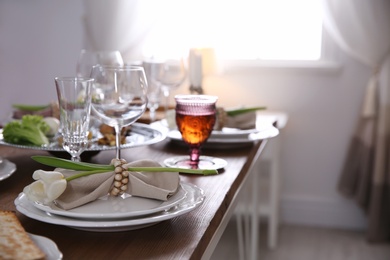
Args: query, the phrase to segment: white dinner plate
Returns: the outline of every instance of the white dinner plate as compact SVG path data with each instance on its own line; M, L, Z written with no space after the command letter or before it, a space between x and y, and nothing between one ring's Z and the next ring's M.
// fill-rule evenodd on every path
M235 128L229 128L225 127L220 130L213 130L210 136L210 138L221 139L234 139L241 138L243 139L248 138L248 137L250 134L259 132L259 130L255 129L248 129L244 130Z
M45 254L45 259L48 260L60 260L63 258L63 254L60 251L55 243L50 239L45 237L32 234L28 233L30 234L28 234L33 241Z
M121 145L121 149L129 148L134 147L152 144L162 141L166 138L166 133L160 129L151 126L146 124L138 123L133 123L131 129L130 134L126 138L126 143ZM13 147L28 149L42 150L56 152L65 152L65 150L59 145L57 141L53 141L48 145L42 146L26 145L12 144L4 141L3 133L3 129L0 129L0 145L5 145ZM114 146L104 145L100 145L96 142L92 142L91 145L84 151L96 151L113 150L117 148Z
M16 165L8 160L3 158L2 157L2 161L0 164L0 181L5 179L9 177L14 173L16 169Z
M46 205L36 202L31 204L39 209L50 213L62 216L83 219L119 219L128 218L155 213L161 211L171 208L185 199L187 193L180 184L177 192L166 201L145 198L133 196L129 196L125 198L118 196L107 196L78 207L68 210L61 209L53 203Z
M143 228L149 226L154 225L162 221L171 219L187 213L193 210L202 204L204 200L204 191L196 186L188 183L181 183L182 187L187 193L185 199L175 206L170 209L160 212L145 216L137 217L129 219L115 220L91 220L70 218L48 213L37 208L29 201L24 193L20 193L14 202L18 211L26 216L39 221L52 224L66 226L77 229L98 232L108 232L125 231Z
M251 145L256 141L274 137L278 135L279 131L278 129L271 125L267 125L269 126L263 128L256 131L246 131L245 134L221 134L220 132L214 135L212 134L206 142L201 146L204 148L213 149L236 148ZM168 132L167 136L171 141L182 145L186 145L182 139L181 133L177 130L172 130Z

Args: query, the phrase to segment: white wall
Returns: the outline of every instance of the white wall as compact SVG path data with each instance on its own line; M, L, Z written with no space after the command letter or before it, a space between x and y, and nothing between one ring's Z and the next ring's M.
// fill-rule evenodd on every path
M293 69L237 68L231 67L223 74L207 78L205 82L206 93L219 95L219 105L227 106L250 105L266 105L269 110L283 111L289 114L289 120L280 137L282 142L281 169L283 175L282 194L282 216L284 222L347 228L362 228L365 224L363 215L353 202L344 198L338 194L336 187L349 142L355 126L364 92L364 88L370 72L367 68L341 53L337 57L342 67L340 71ZM28 1L2 0L0 4L0 119L6 118L9 114L13 103L43 104L56 99L54 84L54 76L74 75L76 61L83 42L81 21L82 9L82 1L50 1L46 0ZM183 87L177 92L187 92L187 87Z

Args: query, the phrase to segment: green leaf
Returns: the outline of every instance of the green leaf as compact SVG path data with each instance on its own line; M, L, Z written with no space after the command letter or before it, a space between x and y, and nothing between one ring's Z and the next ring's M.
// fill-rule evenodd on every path
M150 172L177 172L189 174L209 175L219 174L218 173L218 171L213 169L186 169L170 167L132 167L128 168L128 171L136 171L143 172L141 171Z
M45 109L51 105L31 105L17 104L13 104L12 107L20 110L27 111L39 111Z
M82 171L93 171L97 173L105 172L109 171L113 171L115 167L112 165L106 165L96 164L81 162L75 162L68 160L54 157L46 156L32 156L32 159L42 164L53 167L60 168ZM206 175L213 175L218 174L218 171L213 169L188 169L165 167L130 167L127 171L150 172L176 172L189 174ZM86 175L83 172L82 175Z
M96 164L81 162L75 162L68 160L54 157L46 156L32 156L32 159L42 164L58 168L62 168L67 169L84 171L95 170L106 170L110 171L115 169L113 165L106 165Z
M267 108L265 107L253 107L251 108L246 108L234 109L226 110L227 115L230 116L234 116L250 112L252 112L260 110L264 110Z

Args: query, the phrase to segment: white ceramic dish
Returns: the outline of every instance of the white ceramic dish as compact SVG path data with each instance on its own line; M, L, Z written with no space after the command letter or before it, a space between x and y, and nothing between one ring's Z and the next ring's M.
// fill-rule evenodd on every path
M99 199L79 207L69 210L65 210L58 207L53 203L49 205L45 205L36 202L31 204L39 209L47 212L61 216L83 219L88 219L92 220L97 219L122 219L151 214L171 208L185 199L187 193L180 184L177 192L166 201L157 200L131 196L124 198L113 196L107 196L103 199Z
M77 229L98 232L110 232L125 231L143 228L149 226L154 225L162 221L171 219L187 213L193 210L203 203L204 199L204 194L203 190L194 185L185 183L181 183L183 188L187 193L186 199L170 209L160 212L145 216L137 217L129 219L117 220L90 220L70 218L56 215L48 213L37 208L26 198L25 194L21 193L19 195L14 201L17 210L28 217L35 219L42 222L58 225L66 226Z
M259 132L259 130L255 129L248 129L244 130L235 128L225 128L225 127L221 129L223 130L213 130L210 136L210 138L223 139L231 139L244 138L248 138L248 137L250 134Z
M0 181L1 181L9 177L14 173L16 169L16 165L8 160L3 158L2 157L2 161L0 164Z
M251 145L256 141L274 137L278 135L279 131L278 129L271 125L263 128L259 130L251 132L247 130L243 130L245 134L225 134L219 133L210 136L206 143L201 146L204 148L213 149L230 148L234 148ZM180 132L177 130L172 130L168 132L167 137L172 141L182 145L186 145L182 139Z
M61 260L63 257L63 255L59 250L56 244L51 240L45 237L31 234L29 234L30 237L37 246L44 252L46 256L45 260Z
M129 148L134 147L152 144L162 141L166 138L166 133L160 129L153 127L149 125L138 123L134 123L131 130L130 135L126 137L126 143L121 145L121 149ZM4 129L0 129L0 145L5 145L20 148L41 150L59 152L65 152L65 150L55 141L46 146L34 146L13 144L5 142L2 133ZM92 144L84 151L97 151L112 150L116 149L115 146L99 145L95 142L90 143Z

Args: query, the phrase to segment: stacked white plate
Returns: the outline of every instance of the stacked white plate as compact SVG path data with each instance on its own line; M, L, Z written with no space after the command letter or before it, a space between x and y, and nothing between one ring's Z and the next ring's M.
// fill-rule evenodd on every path
M216 149L231 148L235 148L247 146L252 145L255 141L270 138L275 136L279 133L278 129L269 124L261 128L244 130L233 128L224 128L221 130L213 130L210 136L207 141L202 147L207 148ZM185 145L182 139L181 133L176 129L169 131L167 136L170 140L179 144Z
M132 196L120 197L107 196L79 207L69 210L64 210L58 207L54 203L47 205L43 205L39 203L28 200L24 193L20 193L14 202L18 211L31 218L44 222L53 224L66 226L77 229L90 231L105 232L124 231L138 229L153 225L165 220L180 216L193 210L199 206L204 201L204 194L203 190L194 185L182 182L177 193L172 196L166 201L162 201L151 199Z
M14 173L16 169L16 165L8 160L3 158L0 155L0 181L1 181L8 178L9 177Z

